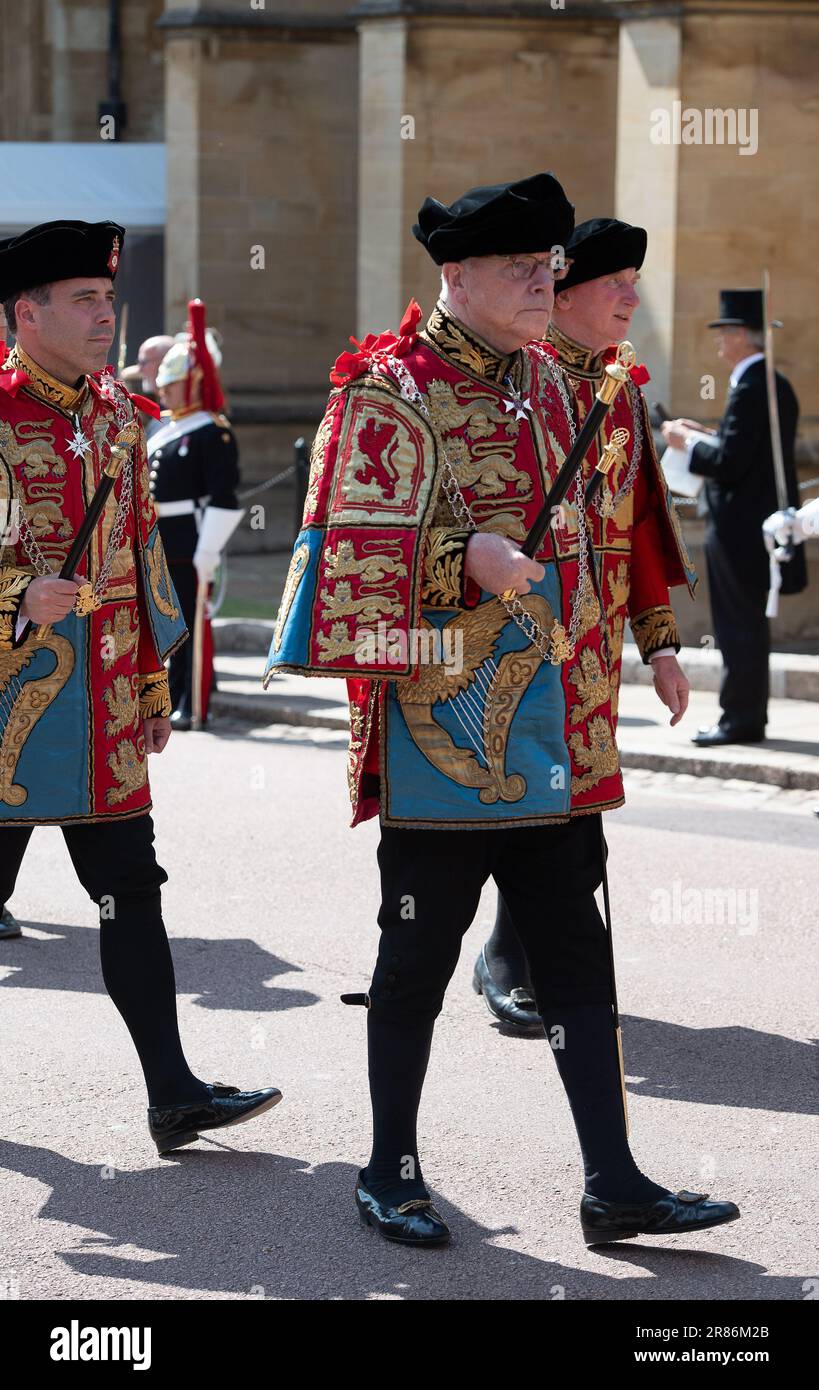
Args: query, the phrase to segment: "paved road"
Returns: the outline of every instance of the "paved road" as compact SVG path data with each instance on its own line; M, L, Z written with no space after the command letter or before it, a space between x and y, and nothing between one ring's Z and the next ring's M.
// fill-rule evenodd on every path
M205 1078L282 1086L286 1100L269 1115L161 1161L146 1136L142 1080L124 1028L101 987L93 909L75 882L58 830L36 831L12 906L27 924L25 939L0 946L3 1055L1 1291L22 1298L521 1299L803 1299L803 1282L819 1274L815 1243L815 1170L809 1132L812 1017L819 827L805 794L635 771L628 776L628 806L608 817L618 969L634 1153L653 1179L737 1200L744 1219L721 1230L588 1252L579 1238L577 1215L582 1173L568 1106L544 1041L503 1037L469 987L472 961L495 904L487 890L437 1028L420 1125L425 1173L456 1237L449 1251L415 1252L392 1248L358 1223L350 1192L369 1141L364 1012L339 1005L338 993L366 987L376 946L375 825L348 831L343 734L278 726L176 736L165 756L152 760L158 846L171 877L164 896L180 986L182 1032L194 1068Z

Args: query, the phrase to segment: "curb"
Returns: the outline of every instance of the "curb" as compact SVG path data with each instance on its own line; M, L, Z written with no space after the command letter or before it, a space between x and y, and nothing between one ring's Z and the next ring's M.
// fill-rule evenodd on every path
M712 760L695 754L668 754L625 749L620 747L620 762L622 767L660 772L682 773L721 780L737 780L778 787L787 790L819 791L819 770L793 769L776 763ZM265 693L257 695L237 695L216 691L212 698L211 707L217 717L244 723L263 725L281 724L346 732L350 731L347 717L324 714L312 714Z
M786 698L819 702L819 657L794 653L772 653L770 660L770 696L774 699ZM216 618L213 623L214 649L216 654L226 653L267 656L275 625L274 621L223 619ZM714 693L719 691L722 675L722 663L718 652L694 647L684 647L678 656L694 690ZM634 643L624 643L621 680L623 684L652 684L651 670L643 663Z

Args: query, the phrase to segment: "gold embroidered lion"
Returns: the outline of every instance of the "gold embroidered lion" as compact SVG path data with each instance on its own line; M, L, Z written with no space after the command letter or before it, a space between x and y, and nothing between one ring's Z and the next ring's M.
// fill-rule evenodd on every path
M584 774L572 777L571 792L574 797L589 790L603 779L616 775L619 770L619 759L614 735L608 720L603 716L595 716L588 722L588 746L584 742L582 732L577 730L569 735L568 742L575 765L589 770Z
M610 695L609 679L598 654L593 648L587 647L581 650L579 661L570 671L569 680L575 686L579 703L573 704L571 709L570 722L574 725L583 722L592 711L606 702Z
M143 787L147 780L147 768L143 745L141 753L139 747L142 743L141 737L138 743L128 739L122 740L108 756L107 762L119 786L107 789L106 798L109 805L121 803Z
M357 557L352 539L340 540L335 551L329 546L324 550L325 577L336 579L353 575L359 575L365 583L378 583L384 580L388 572L397 577L406 577L408 567L399 559L384 553L384 542L380 543L382 548L379 552Z
M115 736L134 726L138 715L138 698L131 678L123 674L115 676L111 686L102 693L111 718L106 721L105 730L109 737Z
M382 594L365 595L356 599L352 598L352 584L348 581L339 581L332 592L326 587L320 590L319 597L323 605L320 617L322 621L357 615L365 624L376 622L383 616L397 616L403 612L404 606L402 602Z

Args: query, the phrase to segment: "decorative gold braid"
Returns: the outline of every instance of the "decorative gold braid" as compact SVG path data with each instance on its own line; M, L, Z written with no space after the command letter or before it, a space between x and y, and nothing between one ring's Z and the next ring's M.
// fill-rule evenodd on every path
M668 646L675 646L679 651L680 643L679 633L673 611L669 605L661 605L649 609L630 619L631 630L643 661L646 662L652 652Z
M13 567L2 567L0 571L0 649L8 650L12 648L15 627L20 605L25 591L33 576Z
M434 607L460 607L463 602L464 572L463 568L466 547L472 533L466 530L459 531L444 527L435 527L428 532L429 546L424 563L422 593L422 603Z
M500 385L508 373L516 387L519 383L515 379L520 373L521 353L501 354L483 339L454 316L439 299L426 325L419 336L465 371Z
M139 706L139 711L141 718L169 716L172 710L167 671L164 669L159 672L138 676Z
M53 376L35 362L17 343L3 365L5 371L18 369L25 372L31 379L30 389L44 400L59 407L65 411L72 413L78 409L87 392L87 384L84 377L80 386L69 386Z
M557 349L561 366L570 373L592 379L602 376L604 368L601 354L594 352L586 346L571 338L551 323L545 340Z

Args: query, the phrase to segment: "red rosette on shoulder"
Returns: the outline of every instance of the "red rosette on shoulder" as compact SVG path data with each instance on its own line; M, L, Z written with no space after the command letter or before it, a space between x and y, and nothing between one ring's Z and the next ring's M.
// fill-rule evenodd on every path
M628 369L628 375L635 386L639 388L646 384L651 379L650 374L645 364L639 363ZM617 352L617 345L611 345L602 355L602 360L605 365L612 363L616 360Z
M350 340L357 352L346 351L338 356L328 378L334 386L342 386L375 368L389 356L403 357L412 349L418 337L417 326L422 316L421 306L412 298L404 312L397 335L388 331L377 335L369 334L360 342L351 336Z
M161 410L158 402L137 393L128 392L129 398L141 412L146 414L159 421L161 414Z
M534 352L541 357L549 357L556 361L559 359L559 352L553 345L545 339L532 340L527 346L529 350Z

